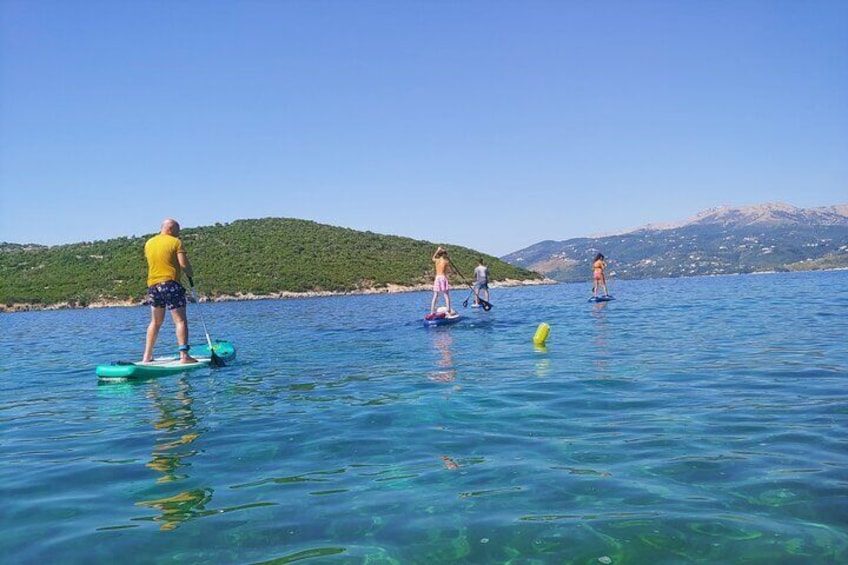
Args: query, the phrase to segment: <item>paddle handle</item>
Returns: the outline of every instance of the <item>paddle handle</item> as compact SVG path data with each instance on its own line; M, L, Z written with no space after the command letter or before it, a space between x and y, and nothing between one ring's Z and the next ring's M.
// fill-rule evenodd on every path
M188 277L190 288L191 293L195 301L198 305L197 311L201 321L210 351L213 356L215 355L212 342L211 337L208 331L203 315L199 306L199 298L196 292L192 277Z

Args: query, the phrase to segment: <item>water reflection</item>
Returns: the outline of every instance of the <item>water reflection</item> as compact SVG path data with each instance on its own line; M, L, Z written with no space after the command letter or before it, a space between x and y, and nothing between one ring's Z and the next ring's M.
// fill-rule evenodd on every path
M455 383L458 372L455 365L452 349L454 344L452 331L437 331L431 332L433 336L433 341L437 354L436 360L437 370L431 371L428 375L428 379L433 382L449 384L454 383L452 387L445 392L445 400L449 398L452 392L460 390L461 387ZM452 457L446 454L442 454L439 458L445 470L455 470L459 469L461 465ZM447 429L447 425L442 423L441 428L443 430Z
M452 351L453 341L453 337L451 331L437 331L432 332L433 341L438 354L437 364L438 369L429 373L428 377L430 381L450 383L455 381L457 373L454 363Z
M609 306L609 301L603 301L601 302L593 302L592 304L593 314L602 314L603 310L604 310Z
M605 378L609 377L609 356L610 358L608 339L608 332L609 332L606 308L608 307L609 302L592 303L592 316L594 320L595 333L592 342L595 349L595 354L593 360L597 378Z
M551 373L551 361L547 354L548 350L547 345L542 345L534 344L534 351L541 356L535 365L537 377L548 377Z
M151 382L146 395L159 413L152 425L158 433L156 442L153 447L152 456L145 466L161 474L155 481L159 485L181 481L190 478L185 469L191 465L187 460L197 454L199 450L193 447L193 443L200 437L199 420L192 406L194 401L190 381L184 377L176 382L176 392L167 392L159 382ZM213 491L210 487L177 492L173 495L137 501L138 505L157 509L162 513L152 519L163 522L159 529L166 530L174 530L182 522L205 513L205 506L211 501Z
M162 521L161 530L165 531L174 530L183 522L198 516L209 514L205 509L206 504L211 501L213 492L212 488L205 488L181 492L172 496L158 499L138 501L137 505L154 508L161 511L161 515L154 517L153 521Z
M146 395L160 413L153 425L157 431L163 432L154 446L151 459L145 466L162 474L155 482L164 483L186 478L186 474L178 472L181 467L188 466L182 460L197 454L195 450L187 449L199 436L197 429L198 419L192 407L191 385L187 379L181 378L177 383L178 389L172 397L163 395L159 383L153 383Z

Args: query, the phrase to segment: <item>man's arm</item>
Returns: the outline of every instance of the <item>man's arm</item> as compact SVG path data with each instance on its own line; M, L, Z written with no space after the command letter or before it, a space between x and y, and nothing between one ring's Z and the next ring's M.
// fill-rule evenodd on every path
M180 266L187 277L193 277L193 269L186 252L184 251L178 251L177 256L178 261Z

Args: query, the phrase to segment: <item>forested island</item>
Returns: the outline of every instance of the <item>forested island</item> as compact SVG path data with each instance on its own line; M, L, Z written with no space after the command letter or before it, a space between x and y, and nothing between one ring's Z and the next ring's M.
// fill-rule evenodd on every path
M284 218L237 220L227 224L182 229L181 236L195 271L195 282L205 297L215 300L330 294L381 292L429 288L433 277L431 257L436 243L321 224L312 221ZM143 252L144 241L151 235L51 246L0 243L0 309L7 311L62 307L81 307L141 303L146 289L146 264ZM492 256L442 242L449 248L453 262L464 277L470 277L480 257L488 264L491 279L496 282L537 283L544 279L540 274L508 264ZM463 279L454 274L453 287L463 286Z

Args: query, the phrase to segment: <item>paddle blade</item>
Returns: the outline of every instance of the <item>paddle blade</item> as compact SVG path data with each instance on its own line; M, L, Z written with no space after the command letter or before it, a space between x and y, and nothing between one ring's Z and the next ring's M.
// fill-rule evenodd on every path
M214 347L210 342L209 346L210 352L210 365L213 367L222 367L227 366L223 358L216 354Z
M492 304L482 299L478 299L484 311L488 311L492 309Z
M210 363L212 367L222 367L226 366L226 362L213 351L212 350L211 356Z

